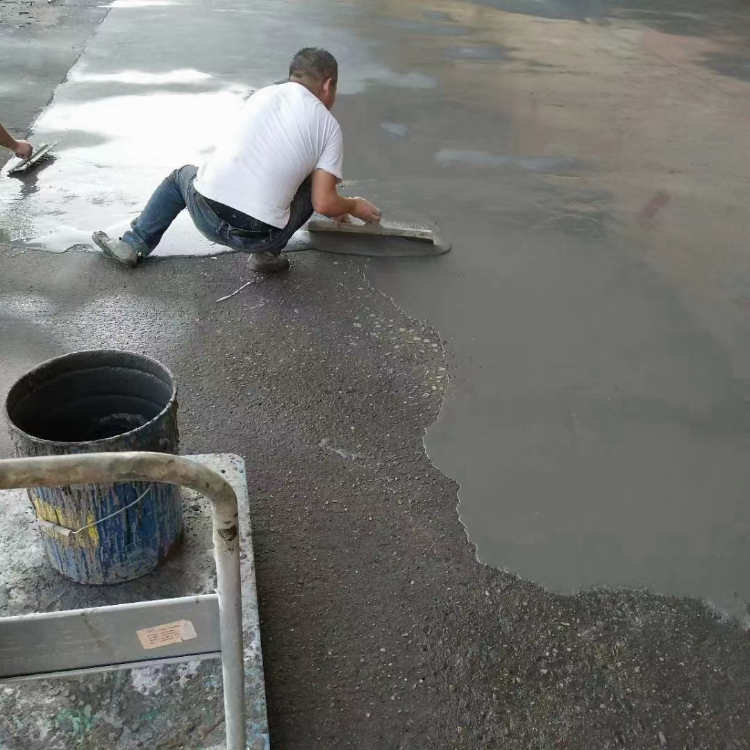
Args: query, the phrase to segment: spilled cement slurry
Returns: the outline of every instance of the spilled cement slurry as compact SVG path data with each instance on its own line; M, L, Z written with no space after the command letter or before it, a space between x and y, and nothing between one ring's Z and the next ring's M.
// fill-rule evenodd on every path
M717 65L718 60L741 57L738 49L750 39L750 27L741 2L723 2L718 16L712 4L694 2L673 11L669 3L480 0L449 5L452 18L468 30L465 39L415 37L404 49L395 38L381 38L387 58L427 68L439 81L439 96L413 91L408 100L391 91L356 104L347 133L357 130L361 148L355 150L358 170L373 176L385 201L410 205L439 221L455 246L452 255L428 263L371 261L371 280L411 314L428 320L440 330L454 358L452 387L440 419L427 434L426 447L435 464L461 484L459 514L481 559L562 592L593 586L651 587L657 591L701 597L728 611L743 611L750 600L750 514L746 494L750 473L748 312L745 196L750 170L736 155L748 151L748 87L737 65ZM381 121L397 109L410 134L407 145L367 128L366 117ZM469 47L508 50L498 61L473 59L456 51ZM689 35L681 11L691 12Z
M744 493L749 480L747 404L750 369L745 333L748 308L744 193L750 174L737 155L747 151L748 89L740 64L750 33L740 0L724 0L709 19L707 4L693 0L676 12L668 2L584 0L510 0L282 3L119 0L37 126L39 139L60 141L57 160L19 184L0 180L2 225L12 240L31 239L50 250L79 245L91 228L123 226L167 171L207 154L225 122L254 88L279 78L291 54L302 45L328 46L342 63L338 115L345 131L347 175L395 217L437 222L455 249L445 258L371 262L372 281L406 310L438 327L455 358L452 392L427 440L428 453L443 471L461 483L459 514L482 560L565 592L588 586L649 586L658 591L698 596L735 611L750 599L750 515ZM183 216L159 249L162 254L213 253ZM194 33L197 12L206 34Z

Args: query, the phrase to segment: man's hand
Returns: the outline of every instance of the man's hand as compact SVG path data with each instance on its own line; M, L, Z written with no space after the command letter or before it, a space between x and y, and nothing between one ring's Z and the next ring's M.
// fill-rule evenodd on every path
M33 146L25 140L17 140L15 150L15 155L20 158L25 159L29 158L33 152Z
M381 218L381 211L362 197L349 198L338 194L337 190L338 178L322 169L315 169L312 175L312 185L311 194L313 207L316 212L334 219L338 223L344 215L350 215L358 218L367 223L379 223Z
M353 207L350 211L351 215L356 217L367 223L374 224L380 223L382 215L381 210L365 199L361 197L355 197L351 199L353 203Z

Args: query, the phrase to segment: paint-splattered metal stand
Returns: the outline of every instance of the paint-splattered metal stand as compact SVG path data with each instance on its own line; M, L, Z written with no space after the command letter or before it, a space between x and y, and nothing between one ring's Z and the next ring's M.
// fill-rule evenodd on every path
M63 578L51 568L44 555L26 492L14 488L0 491L4 512L0 527L0 615L11 620L0 620L0 676L48 677L22 682L10 681L0 689L0 747L7 750L61 747L110 748L162 747L266 750L269 746L246 478L242 459L229 455L192 456L190 461L163 454L123 453L0 461L0 487L137 479L175 482L185 486L185 538L179 550L150 576L115 586L89 588ZM236 523L231 520L235 495L239 511L240 546L236 544ZM69 676L74 669L82 670L79 676ZM76 615L60 613L86 609Z

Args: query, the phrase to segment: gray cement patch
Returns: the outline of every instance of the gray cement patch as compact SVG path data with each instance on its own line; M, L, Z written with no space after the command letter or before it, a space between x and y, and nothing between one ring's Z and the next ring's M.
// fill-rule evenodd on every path
M565 592L599 586L643 587L706 599L724 610L743 613L750 594L744 575L750 550L744 492L747 481L748 430L744 422L750 373L745 345L732 337L740 299L718 282L696 291L686 264L705 246L689 233L711 219L687 196L700 194L703 175L686 165L674 185L696 213L680 212L680 230L667 219L673 205L655 188L685 160L680 147L655 134L645 139L626 127L610 141L607 91L614 87L621 102L634 65L645 79L633 93L633 117L648 119L649 111L638 110L638 98L660 90L661 60L644 57L626 38L614 48L604 43L618 23L599 26L500 14L483 16L472 33L484 40L495 18L497 40L513 39L515 58L543 63L531 79L522 67L503 67L494 79L442 68L439 75L445 103L423 98L400 120L410 128L411 161L401 161L396 141L379 141L378 158L391 166L390 175L362 156L358 170L379 174L378 193L388 202L436 217L455 243L452 255L431 264L371 262L368 271L375 284L416 316L432 321L456 357L452 388L439 420L428 432L427 450L437 465L461 485L459 512L481 560ZM734 244L744 211L718 175L713 198L732 224L713 234L727 250L715 269L706 254L704 280L726 264L746 274ZM734 109L724 135L705 150L717 170L733 173L728 154L747 139L738 126L745 108ZM692 86L702 80L701 57L689 68L697 78L676 93L674 116L694 117ZM610 145L632 137L625 169ZM415 134L438 143L431 168ZM636 38L653 40L655 53L671 40L648 30ZM362 155L372 148L371 132L358 127ZM650 251L653 243L670 249L668 267ZM455 125L452 101L461 101L464 126ZM713 133L713 116L694 126ZM382 100L370 98L367 103L377 113ZM422 55L432 55L433 46L425 41ZM557 42L544 53L549 36Z

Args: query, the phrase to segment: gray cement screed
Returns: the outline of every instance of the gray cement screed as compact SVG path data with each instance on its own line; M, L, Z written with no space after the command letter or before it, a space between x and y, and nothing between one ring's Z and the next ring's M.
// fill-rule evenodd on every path
M0 688L0 746L5 750L41 750L45 748L172 748L219 750L224 747L223 700L221 669L219 661L192 661L178 664L27 683L14 683ZM84 608L215 592L215 585L210 502L195 493L184 489L185 537L178 551L153 573L133 582L109 587L88 587L71 582L56 573L45 559L31 507L25 490L0 491L4 511L0 531L0 613L4 616ZM229 454L189 456L222 474L238 495L242 545L241 557L248 749L266 750L269 746L249 504L244 461Z
M385 209L402 204L437 218L454 244L454 253L431 263L370 261L368 277L411 315L432 322L453 358L451 387L439 421L427 432L426 448L436 465L461 484L459 514L482 560L563 593L596 586L631 587L699 597L726 611L742 613L750 599L747 489L749 477L747 290L750 273L745 250L746 215L743 185L750 181L750 167L735 156L748 150L748 85L743 66L750 28L742 3L689 3L690 23L669 3L597 3L596 24L572 11L595 3L436 3L466 35L373 33L393 67L432 76L435 86L406 92L381 87L341 102L343 131L357 134L347 167L372 179L362 194L375 193ZM420 17L415 3L388 12L408 19ZM401 125L384 133L380 121Z
M696 596L737 613L750 598L746 572L750 563L746 408L750 369L745 333L749 268L744 252L744 191L750 172L735 155L748 152L746 48L750 30L739 0L707 3L571 2L352 3L323 1L316 4L118 0L34 129L41 140L59 140L58 160L21 182L0 181L0 220L8 239L58 251L87 242L90 229L123 227L166 172L207 153L225 121L254 88L276 79L298 46L328 46L340 59L342 74L338 110L347 142L347 175L391 212L440 221L456 252L435 261L372 262L370 278L409 312L438 326L455 357L451 394L426 443L435 464L461 484L459 513L482 560L563 592L591 586L653 587L656 591ZM158 252L166 254L212 253L183 216Z

